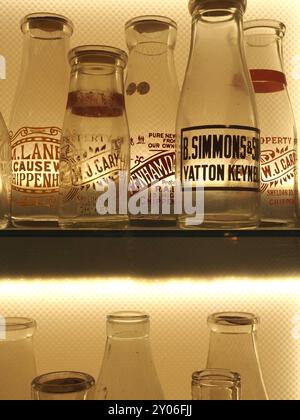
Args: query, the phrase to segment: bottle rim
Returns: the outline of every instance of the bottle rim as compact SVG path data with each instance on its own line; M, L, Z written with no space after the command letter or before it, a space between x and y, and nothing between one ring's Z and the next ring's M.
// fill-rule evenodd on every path
M91 376L87 374L81 372L69 371L62 371L60 372L54 372L42 375L36 378L32 382L32 389L37 392L52 394L68 394L80 392L87 391L95 386L95 379Z
M174 28L176 31L178 28L178 26L176 22L172 19L168 17L159 15L142 15L144 16L139 16L132 19L131 19L125 23L125 30L126 30L135 25L141 23L148 23L146 22L152 23L156 23L165 24L169 26Z
M209 316L207 321L208 325L213 332L223 333L238 334L246 334L250 332L256 331L258 327L260 322L259 318L255 315L250 313L238 312L225 312L223 313L217 313Z
M280 21L268 19L258 19L260 20L255 20L245 21L244 24L244 31L247 31L257 29L273 29L277 32L279 32L283 37L286 33L286 25Z
M107 321L111 323L144 323L149 321L151 316L143 312L129 311L121 311L119 312L112 313L107 315Z
M192 15L193 15L197 7L200 7L204 9L217 10L225 10L229 8L230 7L235 7L240 6L244 14L246 12L247 6L247 0L194 0L190 0L189 3L189 10L191 14Z
M36 22L41 20L59 24L65 25L68 27L69 31L69 36L73 36L72 35L74 31L74 25L72 21L68 18L66 16L52 13L42 12L38 12L36 13L28 14L22 19L20 24L22 32L25 33L26 31L25 27L29 23L36 21ZM57 31L61 30L63 29L57 29Z
M241 388L241 377L239 373L232 372L228 370L222 369L209 369L193 373L192 378L192 385L198 387L220 388L220 386L228 388L228 389L233 388Z
M9 332L22 331L32 329L36 329L37 325L35 320L27 318L8 317L6 318L0 318L0 330Z
M125 67L128 61L128 56L126 52L118 48L110 46L102 45L81 45L83 46L78 46L74 48L70 51L68 57L71 64L75 59L78 59L78 64L80 61L80 59L85 58L84 62L86 63L90 62L91 63L95 63L93 62L99 63L99 57L103 56L104 57L112 57L116 59L121 61ZM87 59L90 58L90 60Z

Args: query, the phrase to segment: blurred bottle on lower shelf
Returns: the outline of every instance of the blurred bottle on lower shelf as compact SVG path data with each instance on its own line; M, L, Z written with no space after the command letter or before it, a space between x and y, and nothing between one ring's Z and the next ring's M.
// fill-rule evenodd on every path
M11 179L11 151L9 135L6 125L3 118L0 113L0 229L4 229L8 226L10 215Z
M22 318L0 318L0 400L31 400L30 389L31 383L36 374L36 366L33 343L33 338L36 328L36 324L33 320Z
M121 312L112 314L107 317L107 344L101 371L96 390L96 400L164 400L164 396L152 357L152 354L149 335L150 331L150 317L146 314L135 312Z
M32 400L51 401L57 400L68 401L78 401L93 400L94 396L95 384L94 378L87 374L76 372L56 372L47 374L46 374L35 379L32 383Z
M231 372L227 370L213 369L194 373L192 377L192 400L217 401L236 401L240 400L241 392L241 379L239 374Z
M211 315L208 319L208 325L211 331L207 369L226 369L235 372L240 372L242 383L242 400L268 400L258 353L257 342L257 333L259 325L259 320L255 315L244 313L222 313Z

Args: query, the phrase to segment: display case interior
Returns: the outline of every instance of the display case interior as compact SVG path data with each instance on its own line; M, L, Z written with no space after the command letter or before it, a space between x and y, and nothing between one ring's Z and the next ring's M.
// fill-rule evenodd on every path
M207 316L215 312L234 311L252 312L260 316L259 349L267 390L271 399L300 399L300 234L297 229L285 230L182 232L173 229L157 231L131 229L127 231L23 231L9 230L0 232L0 313L6 316L23 316L35 319L38 325L35 341L39 374L55 371L82 371L98 377L106 339L105 317L109 312L128 310L151 313L151 333L154 358L167 399L191 399L191 374L206 367L209 342L209 331L206 324ZM156 14L168 16L178 23L177 46L175 52L175 63L180 86L182 86L190 44L190 26L191 20L186 1L166 0L139 1L101 0L52 1L36 0L11 0L8 6L1 0L2 9L0 35L0 47L2 79L0 83L0 110L8 123L21 69L22 39L19 22L27 13L47 11L68 16L75 25L72 46L91 44L111 45L126 50L124 24L135 16ZM245 19L274 19L284 22L287 27L285 42L285 67L291 99L298 127L300 127L300 8L298 0L249 0Z

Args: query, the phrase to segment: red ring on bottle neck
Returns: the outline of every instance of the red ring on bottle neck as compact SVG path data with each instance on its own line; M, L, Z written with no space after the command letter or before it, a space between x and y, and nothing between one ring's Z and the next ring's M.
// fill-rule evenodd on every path
M255 92L258 93L273 93L282 91L286 88L287 84L287 80L285 74L279 71L262 69L251 69L250 72Z

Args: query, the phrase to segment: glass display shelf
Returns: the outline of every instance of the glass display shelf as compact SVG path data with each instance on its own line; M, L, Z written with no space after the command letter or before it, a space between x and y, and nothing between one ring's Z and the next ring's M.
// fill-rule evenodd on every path
M0 238L11 237L25 237L39 238L43 237L64 238L80 237L87 238L136 238L155 238L159 237L164 238L247 238L277 237L294 238L300 238L300 228L261 228L253 230L221 230L181 230L177 228L139 228L134 227L124 230L90 230L86 229L62 230L58 228L48 229L17 229L11 228L0 231Z
M134 278L146 280L184 279L241 278L253 279L262 278L295 278L300 280L300 229L268 229L229 231L214 231L210 230L192 231L183 231L175 229L130 229L122 231L88 230L63 231L59 230L23 230L9 229L0 232L0 279L15 278L47 278L80 279L87 278L112 279Z

